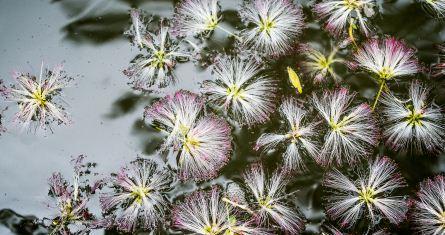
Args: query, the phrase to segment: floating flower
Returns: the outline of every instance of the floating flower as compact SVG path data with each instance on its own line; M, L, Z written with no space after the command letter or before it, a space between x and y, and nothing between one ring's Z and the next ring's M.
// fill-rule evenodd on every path
M414 224L416 230L421 234L445 234L445 179L443 175L439 175L432 179L428 179L420 184L420 189L417 193L418 199L414 203L414 209L412 215L413 216L412 221Z
M94 194L96 189L99 185L97 182L92 186L85 184L89 181L84 178L89 174L92 164L83 164L84 155L80 155L72 161L74 165L74 181L71 185L62 177L61 173L57 172L53 173L49 180L49 196L55 200L55 206L57 213L50 221L48 227L51 234L84 234L89 232L94 221L94 216L89 211L87 204L91 195Z
M404 220L407 209L407 204L402 196L393 196L393 191L405 186L405 182L398 172L397 166L393 161L386 157L380 157L375 160L368 163L368 170L359 174L360 177L356 180L351 180L336 169L328 173L325 177L324 182L324 186L328 188L333 195L326 198L328 201L326 205L327 214L333 219L340 220L342 226L353 226L362 216L366 214L374 225L377 221L377 218L387 218L391 223L398 224Z
M285 99L279 109L282 118L285 119L286 125L286 132L281 134L269 133L262 134L259 138L256 143L255 149L263 148L265 151L275 149L281 144L286 146L286 150L283 155L284 161L284 165L286 169L295 170L293 169L302 170L305 168L303 161L303 156L305 155L314 158L318 155L318 148L314 139L317 133L316 130L316 124L312 123L307 123L306 119L307 119L306 112L298 107L296 99Z
M324 141L325 141L320 153L316 159L320 163L325 166L334 163L339 164L354 162L369 155L371 153L370 149L377 144L377 128L370 108L367 104L363 104L353 107L350 106L356 94L349 94L347 89L342 88L333 92L329 91L325 92L321 97L313 96L312 100L314 105L328 126L328 130L325 136Z
M217 0L185 0L178 4L174 18L175 29L175 33L181 36L194 36L203 35L207 36L217 28L220 21L220 17L219 14L220 8Z
M434 15L440 18L443 18L445 14L445 0L421 0L421 4L422 2L427 8L427 9L432 11Z
M314 9L321 19L326 19L326 29L331 33L336 36L340 36L346 33L349 28L355 28L359 28L365 36L369 36L370 32L369 24L368 19L374 15L374 10L373 10L375 2L374 0L326 0L322 2L315 5ZM356 22L358 22L358 27L357 26Z
M292 48L292 45L297 36L301 34L304 26L304 17L301 9L295 5L292 1L286 0L253 0L246 3L240 12L240 14L245 23L249 27L242 34L244 41L244 43L250 47L263 51L268 55L280 55Z
M409 96L409 100L405 101L400 100L391 94L384 94L382 101L384 105L383 116L384 116L385 126L383 134L386 139L386 143L395 150L407 149L412 148L420 152L425 149L430 152L440 152L444 150L445 142L445 129L444 116L440 107L428 102L428 97L429 89L425 88L419 82L415 81L410 85Z
M260 225L266 225L271 221L273 221L280 226L280 228L290 234L297 234L304 230L304 223L296 209L290 206L286 199L286 197L290 195L285 193L285 188L288 182L283 172L275 172L270 178L266 175L262 166L258 164L254 164L243 174L244 180L249 192L253 197L251 208L255 217Z
M372 73L376 78L380 86L379 90L376 96L373 108L375 108L381 93L386 84L387 81L403 76L413 75L418 72L420 68L413 49L409 48L402 42L391 37L380 41L376 39L371 39L361 48L354 54L354 66L357 66Z
M260 228L251 226L249 222L244 222L238 219L233 212L222 200L220 191L218 187L214 186L210 191L198 191L187 196L183 202L175 206L173 210L173 224L176 228L195 233L193 234L214 235L239 234L253 235L254 234L268 234Z
M205 81L203 85L203 90L208 96L208 101L218 108L223 108L231 118L242 125L246 123L249 127L257 123L262 123L268 120L270 115L274 110L275 106L274 102L276 89L277 89L275 82L266 75L262 75L259 65L252 61L244 61L238 58L229 58L225 57L217 60L213 69L215 80L211 81Z
M63 106L64 102L61 97L61 92L72 79L66 76L62 65L58 65L53 68L53 70L44 69L42 62L42 65L39 77L27 73L15 72L12 77L16 79L17 85L14 85L1 94L9 101L18 103L19 110L15 117L16 121L23 124L23 128L29 127L31 123L36 122L36 128L44 129L47 127L51 128L50 124L55 121L61 124L68 124L70 121L67 114L64 110Z
M112 187L115 192L102 195L100 198L100 203L104 212L114 215L114 220L119 230L127 232L132 232L139 228L148 229L154 229L162 224L168 211L169 202L165 193L171 189L172 177L171 173L166 169L161 168L154 162L149 160L139 159L130 163L128 167L124 168L116 175L112 177Z
M137 89L148 90L155 85L160 88L168 85L175 80L173 70L177 61L187 59L189 55L182 51L180 47L176 41L170 38L169 32L169 28L161 24L159 31L156 35L148 31L140 12L136 10L132 10L131 15L133 23L130 30L128 32L134 43L147 52L147 54L137 56L132 62L129 68L128 68L123 72L131 81L132 86Z
M318 83L326 81L328 77L331 77L335 82L339 82L341 79L335 72L333 68L333 64L343 62L343 60L335 57L337 51L337 47L327 56L317 50L312 48L308 48L303 51L305 55L308 59L308 61L303 62L303 67L306 72L308 72L311 77L313 77L314 81Z
M196 95L192 93L184 91L179 91L172 97L168 96L146 109L145 115L153 120L151 122L169 134L163 148L172 147L179 152L178 166L180 179L184 180L193 179L200 181L216 177L219 170L228 162L232 148L231 145L231 128L225 120L212 115L202 117L203 101Z

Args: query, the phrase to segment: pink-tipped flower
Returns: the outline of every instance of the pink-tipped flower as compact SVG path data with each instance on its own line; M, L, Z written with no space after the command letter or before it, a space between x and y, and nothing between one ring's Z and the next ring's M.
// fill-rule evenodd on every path
M154 90L150 87L155 86L159 88L165 87L175 80L173 70L178 60L182 60L187 59L189 55L182 51L177 41L171 39L169 32L169 28L161 24L159 31L155 34L147 30L146 23L140 11L136 10L131 11L132 24L131 29L127 33L138 47L146 52L146 54L141 54L134 59L129 67L123 73L129 77L132 86L136 89L145 90Z
M375 0L325 0L315 5L315 11L321 19L326 19L326 29L331 33L336 36L341 36L346 34L350 28L358 28L365 36L369 36L370 33L369 20L374 14Z
M420 188L417 194L417 200L414 201L414 209L412 213L412 222L414 223L414 227L418 232L420 234L432 235L445 234L445 178L443 175L439 175L432 179L428 179L420 184Z
M385 81L404 76L415 75L420 69L417 59L415 56L415 50L409 47L402 42L392 37L381 40L375 39L371 39L364 44L361 48L356 51L353 57L353 65L372 73L379 82Z
M231 143L231 129L229 125L224 119L212 115L200 118L188 131L184 130L181 134L181 148L179 158L179 178L183 180L193 179L198 181L211 179L216 177L221 168L226 165L229 160L232 148Z
M304 170L305 166L303 162L303 156L308 156L315 159L319 151L317 144L314 139L317 133L316 124L307 122L307 115L305 111L299 108L295 99L290 98L284 100L279 109L280 114L285 121L286 122L285 133L265 133L260 136L256 143L255 149L261 148L265 151L276 149L282 145L286 147L286 151L283 155L285 169L292 170Z
M168 212L169 202L165 193L170 190L173 177L169 170L160 168L155 162L149 160L139 159L129 164L126 168L122 168L118 174L112 177L111 187L115 190L113 192L100 196L100 203L104 212L113 214L114 224L119 230L127 232L132 232L138 229L154 229L161 225L165 219L165 216Z
M218 4L218 0L185 0L178 4L174 18L174 23L175 27L174 30L177 35L182 36L201 36L199 35L207 36L211 33L217 28L220 21L220 8Z
M179 152L178 162L179 178L183 180L193 179L198 181L210 179L216 177L219 170L228 162L232 148L231 145L231 129L226 121L213 115L203 116L203 100L195 94L184 91L178 91L173 97L167 96L146 109L145 116L149 118L154 125L167 132L168 136L161 150L172 148Z
M3 94L7 101L13 102L17 102L19 110L15 117L16 122L21 123L24 128L28 128L32 123L36 123L35 128L45 129L47 128L51 129L51 123L56 122L59 124L69 124L70 122L68 115L65 111L64 108L65 103L61 97L61 92L73 78L68 77L63 70L63 65L57 65L52 70L44 69L42 62L39 78L28 73L15 72L12 77L16 80L17 84L6 90Z
M244 222L236 217L236 215L232 209L222 200L222 196L219 187L215 186L209 191L196 191L186 197L184 201L175 206L173 210L173 226L181 230L194 233L192 234L213 235L236 234L254 235L252 234L262 235L269 234L260 228L252 226L249 222Z
M228 116L242 125L245 124L252 126L258 123L262 123L268 120L270 115L275 110L275 98L277 86L273 80L266 75L261 75L261 66L251 60L247 61L236 58L222 57L217 60L213 69L215 79L211 81L206 81L203 85L203 92L208 95L209 102L217 108L224 109Z
M287 201L289 195L285 191L288 181L283 171L276 171L270 176L265 173L262 165L258 164L253 164L243 175L246 187L249 191L249 195L253 196L251 203L251 210L259 225L272 226L275 222L284 232L291 234L298 234L304 230L304 222L297 210L297 209L289 205L289 201Z
M404 180L398 172L396 163L386 157L380 157L373 161L369 161L367 171L360 172L357 179L351 179L346 176L336 169L326 174L324 181L324 186L329 190L332 195L326 198L327 202L326 207L327 213L332 219L339 220L342 226L352 226L361 218L367 216L373 225L381 218L386 218L392 223L397 224L404 221L407 210L407 203L403 196L393 196L393 191L405 186Z
M429 89L423 86L417 81L413 81L409 90L409 99L405 101L401 100L390 94L384 94L382 101L384 108L383 112L385 128L383 134L386 139L386 143L395 150L404 150L413 149L418 152L425 150L429 152L443 152L445 144L445 126L444 115L441 108L428 101Z
M349 94L347 89L343 88L335 91L327 91L323 93L322 97L313 96L312 101L315 107L323 118L328 129L324 139L324 144L319 155L316 159L319 163L325 166L330 165L334 163L338 165L345 163L355 162L361 158L365 158L371 154L372 147L377 144L377 128L370 108L367 104L363 104L356 106L352 106L351 104L356 94Z
M242 19L248 27L242 34L244 44L256 50L264 51L266 55L280 55L288 51L292 48L295 40L301 33L304 27L304 18L302 10L291 1L287 0L253 0L247 2L244 4L240 13Z

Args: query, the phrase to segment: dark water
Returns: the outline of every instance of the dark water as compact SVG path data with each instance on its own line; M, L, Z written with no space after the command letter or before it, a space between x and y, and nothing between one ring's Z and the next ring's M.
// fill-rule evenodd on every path
M108 175L133 159L138 155L149 158L155 154L155 149L162 137L142 121L143 107L151 103L154 96L135 92L127 86L122 70L128 66L130 60L138 53L121 34L130 25L128 11L132 7L138 7L151 14L163 17L171 17L175 1L164 0L0 0L0 78L7 83L11 80L10 71L17 70L38 73L41 60L51 65L64 61L66 72L77 77L75 85L64 91L74 125L56 128L55 133L44 136L23 132L8 126L8 131L0 137L0 209L5 208L0 213L0 234L26 234L37 228L32 225L33 216L41 218L51 216L53 212L45 206L48 191L47 178L55 171L59 171L68 178L71 174L70 156L86 154L89 161L98 163L97 171L104 175ZM380 33L392 35L405 40L411 45L417 47L419 59L426 67L437 59L438 50L434 47L445 40L444 23L428 17L422 10L419 4L406 0L381 2L382 13L374 20ZM297 204L308 220L307 233L316 233L325 217L321 203L322 191L320 185L322 170L314 166L308 173L297 177L291 187L299 190ZM252 129L233 129L235 150L231 160L217 179L198 185L202 187L216 183L224 183L226 179L238 176L245 168L248 163L258 160L260 154L252 150L253 143L265 129L277 124L276 117L266 125ZM399 164L403 175L408 181L409 186L406 192L412 194L421 180L432 175L445 171L445 156L408 156L394 153L381 146L375 152L393 157ZM189 62L177 65L175 71L179 76L179 83L166 89L168 94L180 88L198 92L199 82L210 78L210 70ZM359 98L372 100L378 86L365 74L351 74L341 67L344 84L359 92ZM305 7L308 25L300 41L315 43L329 49L330 37L320 29L307 7ZM297 53L270 64L274 74L282 81L283 94L296 94L287 84L285 68L302 60ZM236 11L241 0L220 0L225 18L223 26L232 29L240 24ZM222 51L230 47L230 42L224 33L217 31L208 42L209 47ZM437 88L432 91L438 104L445 104L445 82L433 81ZM197 186L192 183L178 185L171 194L172 199L183 193L193 191ZM4 123L9 123L15 109L12 105L4 114ZM276 155L263 159L272 169L280 156ZM398 228L390 228L393 233L408 234L407 225L403 224ZM421 79L425 79L425 75L417 75ZM314 89L308 86L308 91Z

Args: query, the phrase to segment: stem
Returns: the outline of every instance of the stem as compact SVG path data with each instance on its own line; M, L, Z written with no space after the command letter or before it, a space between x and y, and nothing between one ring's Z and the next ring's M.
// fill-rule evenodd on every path
M231 36L232 36L239 41L241 41L241 38L231 32L218 24L217 27L218 28L225 32Z
M225 197L221 199L223 200L223 201L228 203L235 207L237 207L246 211L251 214L254 214L254 212L247 207L248 206L242 205L232 201L229 199Z
M385 87L385 82L386 81L382 80L377 94L375 98L375 100L373 106L372 105L372 110L374 110L377 104L379 98L382 92L384 85Z

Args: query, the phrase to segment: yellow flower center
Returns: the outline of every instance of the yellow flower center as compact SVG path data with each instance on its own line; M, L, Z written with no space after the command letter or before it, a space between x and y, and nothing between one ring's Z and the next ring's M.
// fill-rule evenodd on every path
M267 197L260 198L258 201L258 202L261 207L264 207L270 209L272 208L271 200L270 197L267 196Z
M187 135L184 139L184 147L187 152L189 152L193 149L195 149L199 147L200 145L200 141L195 138L188 136Z
M440 220L442 224L442 227L445 227L445 212L444 210L441 214Z
M47 101L46 97L43 93L42 89L39 86L36 91L35 90L33 94L32 92L32 97L39 105L43 107L44 106L45 106Z
M275 22L268 17L264 18L261 18L260 22L259 29L260 32L264 32L269 35L270 35L271 31L275 26Z
M407 119L408 123L413 126L421 126L422 124L422 120L423 116L421 112L416 112L415 110L411 110L411 111Z
M382 79L386 80L390 79L394 76L394 72L392 68L388 67L384 66L386 67L384 67L379 71L378 75L380 79Z
M203 228L203 230L204 234L209 235L216 235L220 234L220 228L215 224L210 225L212 226L208 225Z
M209 16L207 20L206 27L207 30L214 30L217 26L219 22L217 17L215 16Z
M233 97L233 99L242 99L244 94L244 89L242 89L238 86L234 84L231 85L231 86L227 88L227 91L226 91L228 95Z
M150 193L150 189L146 187L139 186L135 186L132 188L131 195L133 196L134 200L136 203L141 204L144 198Z
M286 135L285 137L289 139L292 138L292 143L296 143L301 136L302 136L297 127L293 126L292 129L292 131L287 134Z
M155 58L154 59L151 63L151 66L154 67L163 68L164 64L164 62L166 54L163 50L158 50L160 51L156 51L154 55Z
M344 3L348 9L352 10L356 9L360 7L360 4L358 0L344 0Z
M361 191L359 193L359 199L368 204L372 203L374 200L375 192L372 188L368 187L361 189Z

